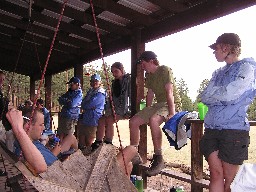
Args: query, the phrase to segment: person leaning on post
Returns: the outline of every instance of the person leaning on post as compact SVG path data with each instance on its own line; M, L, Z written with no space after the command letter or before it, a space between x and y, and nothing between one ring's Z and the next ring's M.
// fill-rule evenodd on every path
M241 52L241 41L238 35L234 33L224 33L217 38L216 42L211 45L210 46L217 61L226 63L224 66L214 72L207 86L199 96L202 102L208 106L208 111L205 117L204 122L205 131L200 143L200 149L205 158L208 162L210 171L210 181L209 192L231 192L230 186L238 171L239 167L248 157L249 135L250 125L248 121L246 113L255 96L256 63L253 58L240 59L239 57Z
M69 84L69 88L67 92L58 98L59 104L62 105L61 113L60 111L59 116L60 114L59 120L58 127L57 131L61 141L62 141L65 136L69 134L74 134L76 125L79 117L80 111L80 107L82 100L83 95L82 92L80 85L80 79L77 77L73 77L65 84Z

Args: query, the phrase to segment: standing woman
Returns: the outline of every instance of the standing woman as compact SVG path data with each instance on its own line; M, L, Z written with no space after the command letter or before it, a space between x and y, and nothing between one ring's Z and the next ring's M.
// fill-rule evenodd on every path
M104 109L106 93L104 89L101 86L101 78L99 74L95 74L91 76L91 78L90 83L91 87L88 91L85 97L83 98L81 106L82 113L80 118L78 122L78 128L79 144L79 148L82 149L86 146L86 147L90 147L92 144L96 136L96 133L99 119L102 115Z
M114 107L117 116L117 120L124 119L126 119L130 117L131 89L131 81L130 74L126 74L124 70L123 64L119 62L115 62L111 67L111 71L114 77L114 81L113 79L112 84L111 90ZM92 150L94 150L99 147L102 143L103 142L103 138L105 137L104 142L108 144L112 144L112 142L114 134L114 117L112 112L112 108L110 100L108 99L106 103L105 112L105 114L100 118L95 141L92 145Z
M255 72L256 62L251 58L239 59L241 48L241 42L239 36L233 33L225 33L218 37L215 43L210 46L218 62L226 62L225 66L215 71L208 85L202 93L201 98L202 102L208 106L208 112L204 120L204 124L205 130L204 135L200 142L200 149L208 162L210 171L210 192L231 192L230 185L235 177L238 170L243 161L248 159L249 134L250 126L247 117L247 111L255 96Z

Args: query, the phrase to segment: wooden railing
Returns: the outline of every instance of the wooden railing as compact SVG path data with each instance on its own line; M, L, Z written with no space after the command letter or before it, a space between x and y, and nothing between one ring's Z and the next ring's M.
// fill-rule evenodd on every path
M191 124L191 175L190 175L183 173L179 173L169 170L164 170L160 173L163 175L180 180L186 182L191 183L191 192L203 192L203 188L209 188L209 180L207 180L203 179L203 156L200 152L199 147L199 142L203 135L203 126L204 120L190 119L186 122ZM147 178L143 171L147 168L145 165L141 165L142 171L142 175L145 182L147 181ZM250 126L256 126L256 121L250 121ZM147 186L146 182L144 186Z

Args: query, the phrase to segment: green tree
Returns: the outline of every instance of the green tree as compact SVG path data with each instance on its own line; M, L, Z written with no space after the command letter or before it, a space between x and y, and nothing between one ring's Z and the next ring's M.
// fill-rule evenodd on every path
M176 81L176 77L175 79L176 83L178 92L180 96L182 104L182 110L185 111L193 111L195 110L194 107L193 103L190 97L188 96L189 90L186 83L185 82L182 78L180 80Z
M200 95L205 88L206 88L209 83L209 80L208 79L204 79L201 83L198 90L197 91L198 95L196 99L195 103L197 103L201 101Z

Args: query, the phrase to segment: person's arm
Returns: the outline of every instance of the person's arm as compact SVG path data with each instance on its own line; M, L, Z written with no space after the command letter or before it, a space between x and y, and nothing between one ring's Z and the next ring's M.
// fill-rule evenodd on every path
M146 97L146 105L147 107L151 106L153 101L154 95L154 93L152 89L148 89Z
M173 89L173 84L171 83L167 83L165 86L166 96L168 108L169 112L168 119L172 117L175 113L175 106L174 102Z
M6 116L12 127L13 132L19 142L20 145L24 156L26 160L29 164L35 171L37 173L45 172L47 170L47 166L43 156L33 143L26 133L23 128L23 121L22 112L17 110L13 108L7 112Z
M104 106L105 102L105 95L103 93L99 92L96 94L94 95L96 96L91 97L91 100L85 103L84 102L83 109L87 110L94 109L95 109L99 106L102 106L100 105Z
M227 85L225 86L215 86L212 83L208 85L207 90L202 96L202 101L206 104L210 104L218 102L230 102L235 103L238 98L245 92L250 89L254 86L254 67L248 63L243 63L239 69L239 73L237 74L236 79Z
M59 104L62 105L67 105L67 103L69 100L67 96L68 96L69 91L59 97L58 100Z
M78 91L73 92L67 104L68 107L72 107L71 108L80 106L82 102L82 99L83 95L81 90L76 90Z

